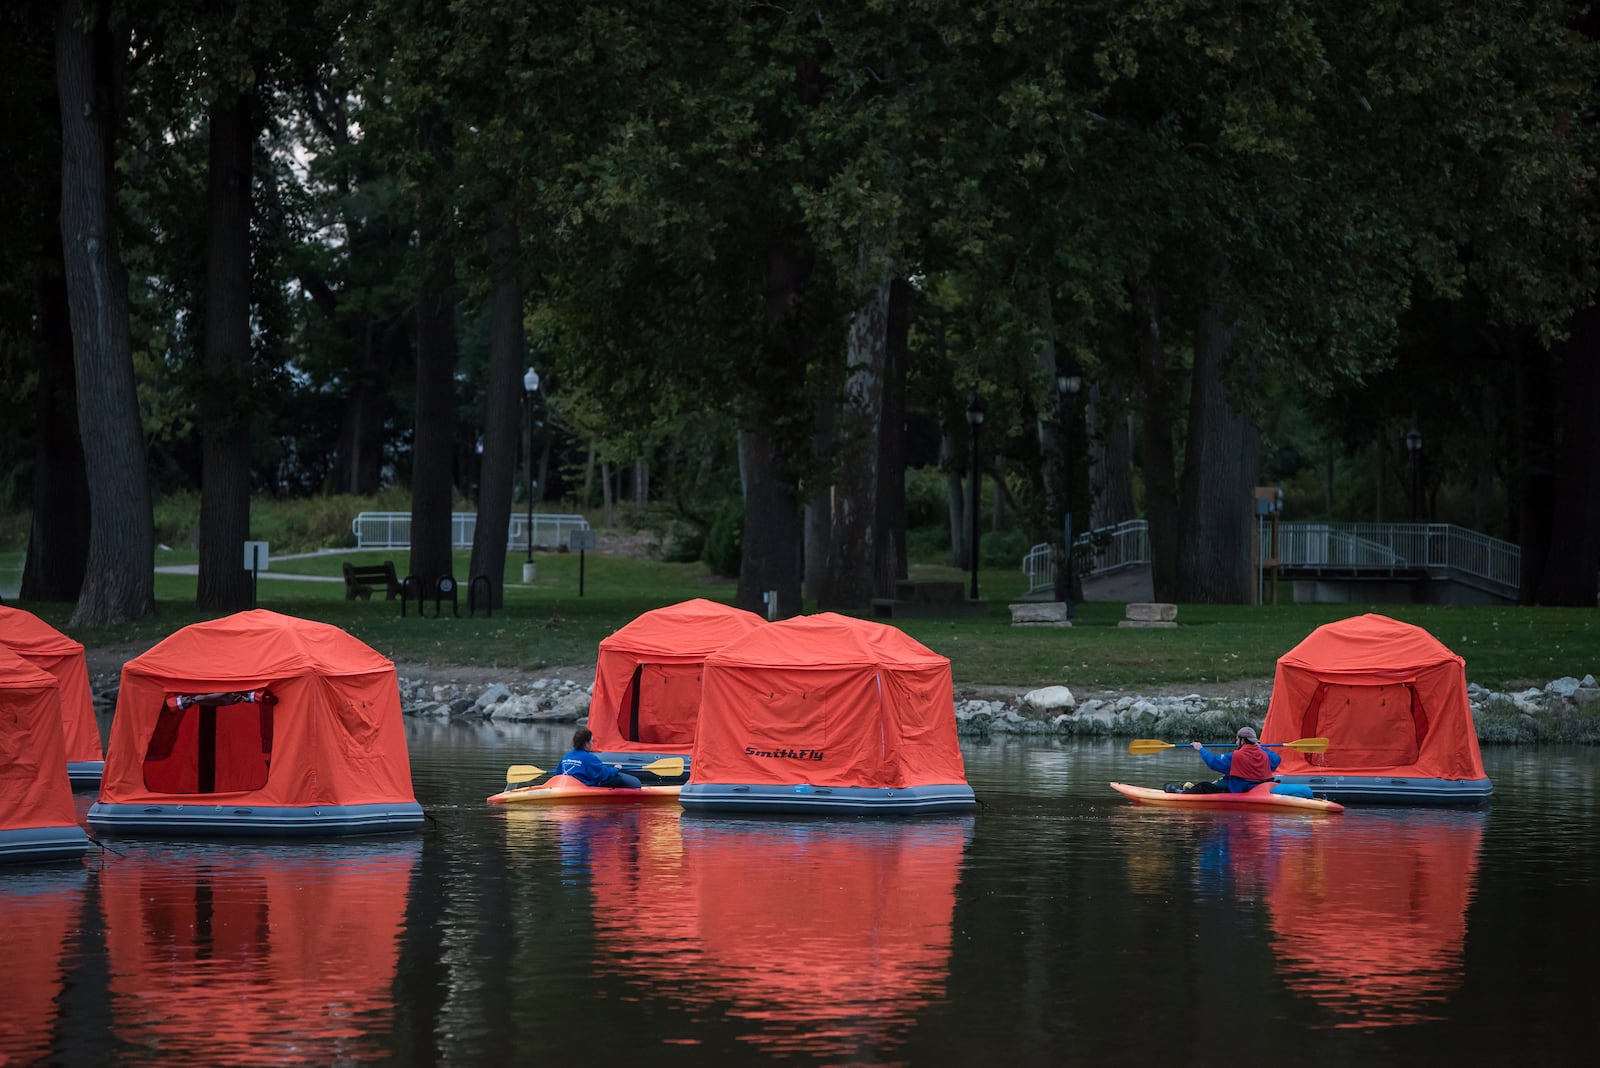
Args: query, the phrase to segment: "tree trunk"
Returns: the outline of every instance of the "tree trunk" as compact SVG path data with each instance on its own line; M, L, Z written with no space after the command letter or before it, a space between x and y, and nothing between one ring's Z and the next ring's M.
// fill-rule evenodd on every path
M1512 367L1518 428L1516 435L1519 506L1517 510L1517 538L1521 551L1519 604L1535 604L1544 583L1553 533L1552 501L1558 484L1556 455L1559 451L1554 420L1549 417L1547 401L1554 384L1530 361L1514 361Z
M834 487L826 567L818 598L819 609L848 612L861 611L870 606L877 549L875 544L880 452L877 438L883 417L883 384L890 284L885 281L870 291L852 321L847 344L844 398L838 425Z
M1154 594L1158 600L1172 601L1178 586L1180 515L1172 423L1175 413L1160 322L1160 296L1155 282L1148 278L1137 279L1130 283L1140 387L1143 399L1140 427Z
M783 619L801 613L799 509L792 475L778 445L753 431L741 431L738 440L744 504L744 517L736 606L766 616L769 609L764 597L770 592L776 595L775 616Z
M153 515L131 353L127 283L112 222L111 148L114 129L112 51L103 9L96 9L96 26L88 33L79 28L80 0L61 0L57 24L57 76L62 125L62 199L60 219L72 327L80 428L90 500L90 526L85 578L70 626L111 626L143 618L154 613L154 548Z
M411 496L411 528L409 574L416 576L425 591L433 589L440 577L454 574L452 524L455 411L454 376L457 359L455 323L456 284L453 256L436 223L424 223L418 227L419 250L427 267L418 291L416 315L416 384ZM449 168L450 127L429 117L423 120L420 135L422 146L443 170ZM426 219L431 213L426 203L418 211Z
M1470 473L1471 483L1471 528L1479 531L1503 533L1494 510L1496 482L1495 453L1502 439L1502 383L1483 380L1478 387L1478 424L1483 430L1485 440L1491 444L1486 448L1475 451Z
M737 605L753 612L787 618L801 613L801 543L799 483L793 458L801 454L811 435L791 430L786 440L777 435L794 422L791 407L802 393L811 344L806 302L812 264L789 227L779 226L767 239L765 247L765 291L762 348L744 374L750 398L747 427L740 429L739 450L744 514ZM768 593L778 598L775 606L764 603Z
M1592 305L1576 315L1570 336L1560 351L1561 395L1557 412L1559 442L1551 495L1547 498L1550 515L1548 555L1541 569L1534 597L1539 604L1596 607L1600 566L1600 427L1596 426L1595 412L1600 409L1600 310Z
M1384 505L1387 488L1387 462L1390 445L1387 432L1388 420L1380 417L1375 433L1374 444L1374 462L1375 466L1374 479L1375 492L1374 511L1374 522L1382 524L1385 520L1385 510Z
M73 372L73 348L65 279L49 273L38 280L42 343L42 354L36 402L37 447L34 466L32 519L28 547L19 591L22 600L76 601L82 587L90 526L89 499L83 449L75 416L75 386Z
M1194 603L1251 603L1254 599L1253 559L1253 490L1259 475L1259 433L1231 402L1222 376L1237 332L1215 299L1203 312L1196 331L1183 481L1179 564L1172 600Z
M202 470L197 607L214 612L234 612L252 606L252 575L243 568L243 546L250 533L250 414L254 408L251 368L251 247L250 243L252 158L257 123L252 93L213 104L210 116L207 207L206 277L203 316L203 380L199 418L202 441Z
M332 491L338 494L371 495L381 487L382 475L385 413L387 409L387 391L390 368L385 365L383 348L375 335L381 331L368 317L359 318L361 339L357 351L356 380L343 412L334 461Z
M814 602L820 600L827 562L831 524L833 486L819 478L815 491L804 508L803 523L803 581L806 595ZM833 437L836 406L819 399L813 406L812 454L813 470L828 470L834 446Z
M946 487L947 515L950 533L950 554L947 565L957 568L964 568L968 559L967 542L968 525L964 522L965 510L964 480L961 470L963 463L954 437L946 431L941 436L940 452L941 462L946 472Z
M489 250L494 280L490 332L490 363L488 376L482 473L468 582L480 576L488 577L492 606L502 606L512 488L515 479L524 350L522 293L517 272L518 233L510 222L510 206L501 206L500 223L489 237Z
M1090 388L1087 417L1092 432L1088 443L1090 470L1088 530L1109 527L1136 517L1132 479L1132 425L1127 402L1127 385L1124 379L1114 377Z
M1039 458L1037 469L1031 477L1043 506L1039 511L1040 525L1030 533L1030 539L1051 544L1055 573L1053 595L1056 600L1065 600L1069 592L1069 569L1065 564L1065 521L1067 510L1066 487L1070 480L1064 466L1065 421L1069 416L1056 384L1058 360L1057 347L1053 337L1047 337L1035 356L1036 365L1047 384L1046 391L1050 401L1041 407L1034 420L1034 430ZM1049 295L1047 288L1042 296L1048 307ZM1052 324L1046 323L1047 336Z
M874 596L893 597L898 581L908 576L907 522L905 489L906 383L908 369L911 286L905 278L895 278L890 286L883 381L882 419L877 437L879 449L875 547L876 553L873 580Z

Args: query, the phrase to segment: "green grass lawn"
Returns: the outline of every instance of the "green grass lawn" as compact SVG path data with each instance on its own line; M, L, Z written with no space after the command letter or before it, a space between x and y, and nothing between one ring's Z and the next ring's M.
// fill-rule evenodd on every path
M1006 605L1024 592L1019 569L982 571L979 588L991 608L982 619L898 621L906 632L951 659L957 686L1029 687L1059 683L1077 688L1122 690L1270 678L1277 658L1323 623L1371 610L1420 625L1465 659L1469 680L1494 689L1541 684L1560 676L1600 673L1600 613L1593 609L1392 605L1179 606L1178 629L1121 629L1122 604L1080 604L1073 628L1012 627ZM446 601L437 619L431 601L420 619L413 603L403 618L399 601L345 601L342 582L309 582L260 577L258 607L337 624L395 660L533 670L554 666L593 665L599 641L646 610L695 597L732 602L735 584L709 575L703 566L584 554L583 596L579 595L579 555L536 553L538 575L532 586L520 585L522 555L507 559L507 604L492 614L468 615L466 589L461 591L457 618ZM157 573L157 617L116 628L69 628L70 604L22 604L91 647L151 641L208 616L194 608L195 576ZM371 563L393 560L403 575L406 553L374 550L273 561L272 572L340 577L342 562ZM966 580L965 574L948 568L917 566L913 578ZM194 562L194 552L162 552L157 566ZM456 574L467 574L468 553L457 554Z

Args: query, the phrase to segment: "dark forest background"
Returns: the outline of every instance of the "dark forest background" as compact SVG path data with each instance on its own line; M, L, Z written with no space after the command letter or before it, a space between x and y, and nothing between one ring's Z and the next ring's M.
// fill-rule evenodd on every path
M0 194L8 255L0 265L0 511L31 515L23 597L76 602L74 623L117 623L153 612L154 501L197 493L201 608L247 607L250 577L237 566L254 498L400 493L413 518L412 574L448 574L450 511L479 512L472 574L504 574L506 521L528 502L590 509L625 501L739 572L738 603L859 610L906 571L908 530L939 531L955 564L966 559L971 448L1009 547L1056 540L1070 511L1079 529L1148 518L1159 600L1249 601L1252 488L1283 486L1286 518L1452 521L1520 544L1525 602L1594 605L1600 545L1600 312L1596 308L1596 11L1574 4L1155 0L1061 5L1007 0L766 4L711 0L569 4L492 0L66 0L6 5L10 60L0 75Z

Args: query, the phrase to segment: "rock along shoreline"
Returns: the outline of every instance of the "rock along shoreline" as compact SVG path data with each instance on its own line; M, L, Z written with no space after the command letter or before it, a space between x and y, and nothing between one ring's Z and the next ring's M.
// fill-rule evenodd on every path
M1262 724L1270 697L1270 685L1245 682L1235 692L1146 695L1104 691L1080 698L1068 686L1058 685L1000 695L963 693L959 687L953 697L959 736L976 739L992 735L1126 738L1231 736L1238 726ZM573 668L538 675L487 668L464 669L396 664L404 715L421 718L516 723L577 724L588 718L591 669ZM1469 683L1468 694L1479 742L1487 744L1551 743L1600 744L1600 683L1591 675L1557 678L1544 686L1503 693ZM114 708L119 671L106 669L90 673L97 706Z

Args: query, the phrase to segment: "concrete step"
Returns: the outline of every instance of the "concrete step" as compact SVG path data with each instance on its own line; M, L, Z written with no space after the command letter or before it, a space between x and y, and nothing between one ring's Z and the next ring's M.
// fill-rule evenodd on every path
M895 587L896 600L916 602L959 602L965 600L965 586L961 581L941 580L934 581L898 580Z
M985 600L922 601L882 598L875 598L872 602L873 615L884 618L954 618L981 617L988 614L988 604Z

